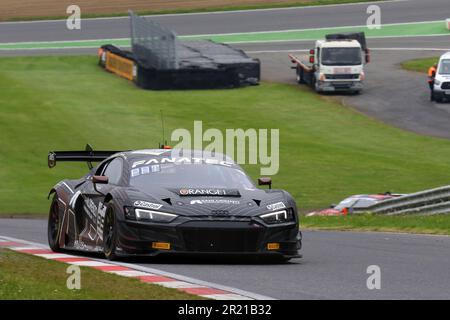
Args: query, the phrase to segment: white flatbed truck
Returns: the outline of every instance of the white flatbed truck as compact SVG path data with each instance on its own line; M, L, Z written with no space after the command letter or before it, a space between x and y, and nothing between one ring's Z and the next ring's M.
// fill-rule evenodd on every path
M366 45L365 37L364 33L354 33L350 34L339 34L327 35L325 40L317 40L314 49L309 50L309 62L304 62L294 55L289 54L290 61L296 65L292 68L296 70L296 78L298 83L310 85L316 92L343 92L360 93L364 87L365 74L364 71L364 65L370 62L370 52Z

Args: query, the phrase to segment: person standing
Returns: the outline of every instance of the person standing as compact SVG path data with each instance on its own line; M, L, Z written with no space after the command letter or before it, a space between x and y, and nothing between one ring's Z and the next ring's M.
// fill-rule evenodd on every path
M438 64L436 63L428 69L428 81L430 89L430 101L434 101L434 82L437 70Z

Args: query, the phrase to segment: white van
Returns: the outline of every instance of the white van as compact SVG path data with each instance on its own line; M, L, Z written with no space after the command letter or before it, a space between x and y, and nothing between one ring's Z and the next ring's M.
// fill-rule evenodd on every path
M434 100L438 102L442 102L445 98L446 99L450 100L450 51L440 57L440 59L437 70L434 83L434 93L433 91Z

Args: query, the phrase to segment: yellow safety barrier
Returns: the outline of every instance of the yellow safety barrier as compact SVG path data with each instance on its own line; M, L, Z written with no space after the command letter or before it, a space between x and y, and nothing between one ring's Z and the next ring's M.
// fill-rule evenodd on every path
M134 61L130 60L107 51L106 54L106 62L105 66L106 70L110 71L114 73L131 81L134 79L134 65L135 65Z

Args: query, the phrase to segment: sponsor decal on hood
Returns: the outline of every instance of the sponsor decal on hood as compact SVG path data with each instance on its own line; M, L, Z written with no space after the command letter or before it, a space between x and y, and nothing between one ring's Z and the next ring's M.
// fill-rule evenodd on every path
M286 208L285 204L282 202L278 202L273 204L267 205L267 209L273 211Z
M239 205L240 203L241 202L236 200L220 199L202 199L200 200L191 200L190 203L191 205L198 204L228 204Z
M172 157L174 158L166 157L162 157L160 158L153 158L146 160L145 159L136 161L132 164L132 169L143 165L162 164L201 164L220 165L224 166L231 167L235 166L235 164L231 162L225 161L220 161L216 159L206 158L201 158L191 157L193 158L185 157Z
M178 195L183 196L212 196L233 197L240 197L240 195L239 190L235 189L229 189L209 188L182 188L177 191Z
M133 205L136 207L146 208L149 209L158 210L164 205L149 202L145 201L135 201Z

